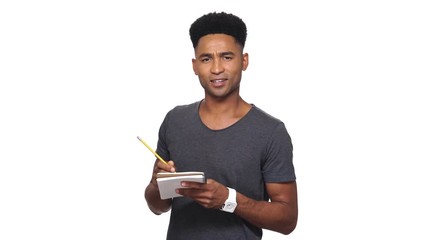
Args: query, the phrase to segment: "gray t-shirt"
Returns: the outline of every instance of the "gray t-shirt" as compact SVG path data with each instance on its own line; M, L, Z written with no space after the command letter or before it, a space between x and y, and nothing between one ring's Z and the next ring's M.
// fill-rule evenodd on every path
M244 117L234 124L224 129L218 130L212 130L203 124L198 113L200 101L188 105L178 106L168 112L159 130L159 140L157 146L157 152L162 158L174 161L178 171L204 171L207 178L213 179L255 200L269 200L265 187L265 182L290 182L296 179L293 163L293 148L291 140L283 122L275 118L253 105L251 109ZM262 229L256 227L233 214L214 209L206 209L190 199L183 197L173 199L167 240L182 239L189 240L193 239L212 240L225 239L262 239Z

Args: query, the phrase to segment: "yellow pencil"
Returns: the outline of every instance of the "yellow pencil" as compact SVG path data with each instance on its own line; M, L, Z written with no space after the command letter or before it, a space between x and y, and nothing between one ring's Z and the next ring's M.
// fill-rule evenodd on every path
M155 152L147 143L138 136L137 135L138 140L142 142L157 158L165 164L168 165L168 163Z

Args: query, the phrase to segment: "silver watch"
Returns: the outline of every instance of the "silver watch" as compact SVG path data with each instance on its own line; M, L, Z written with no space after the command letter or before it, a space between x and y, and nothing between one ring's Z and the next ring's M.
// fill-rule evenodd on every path
M228 198L220 209L222 211L228 212L232 214L237 206L236 190L228 187L227 186L229 194L228 197Z

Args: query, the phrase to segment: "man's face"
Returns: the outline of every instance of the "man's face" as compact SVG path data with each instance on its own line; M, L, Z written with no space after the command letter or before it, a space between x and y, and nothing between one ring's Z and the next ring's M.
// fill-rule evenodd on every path
M242 71L246 70L248 63L248 55L242 53L242 47L237 43L233 37L225 34L210 34L200 38L199 42L195 50L195 59L192 60L193 64L193 69L195 73L199 78L200 83L205 90L206 97L221 98L225 98L233 94L239 94L239 88L242 75Z

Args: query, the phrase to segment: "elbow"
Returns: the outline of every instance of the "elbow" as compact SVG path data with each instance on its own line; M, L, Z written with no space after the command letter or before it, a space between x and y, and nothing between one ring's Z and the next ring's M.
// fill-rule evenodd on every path
M170 199L166 199L164 200L160 199L160 195L158 191L156 189L150 188L150 184L146 189L145 194L145 199L147 204L149 208L153 213L157 215L161 215L163 213L168 212L171 208L172 200Z
M291 234L295 229L297 224L296 222L290 225L288 225L282 230L282 234L287 235Z
M149 209L156 215L160 215L164 213L169 211L171 209L171 205L169 203L163 204L164 203L156 204L149 204L147 201Z
M149 209L156 215L160 215L168 211L170 209L158 209L151 206L149 206Z
M155 200L155 201L147 199L147 204L150 210L156 215L160 215L164 213L169 211L171 208L171 200Z
M297 225L297 219L298 221L297 215L296 215L292 217L287 219L282 225L282 227L279 232L285 235L288 235L292 233L295 229Z

